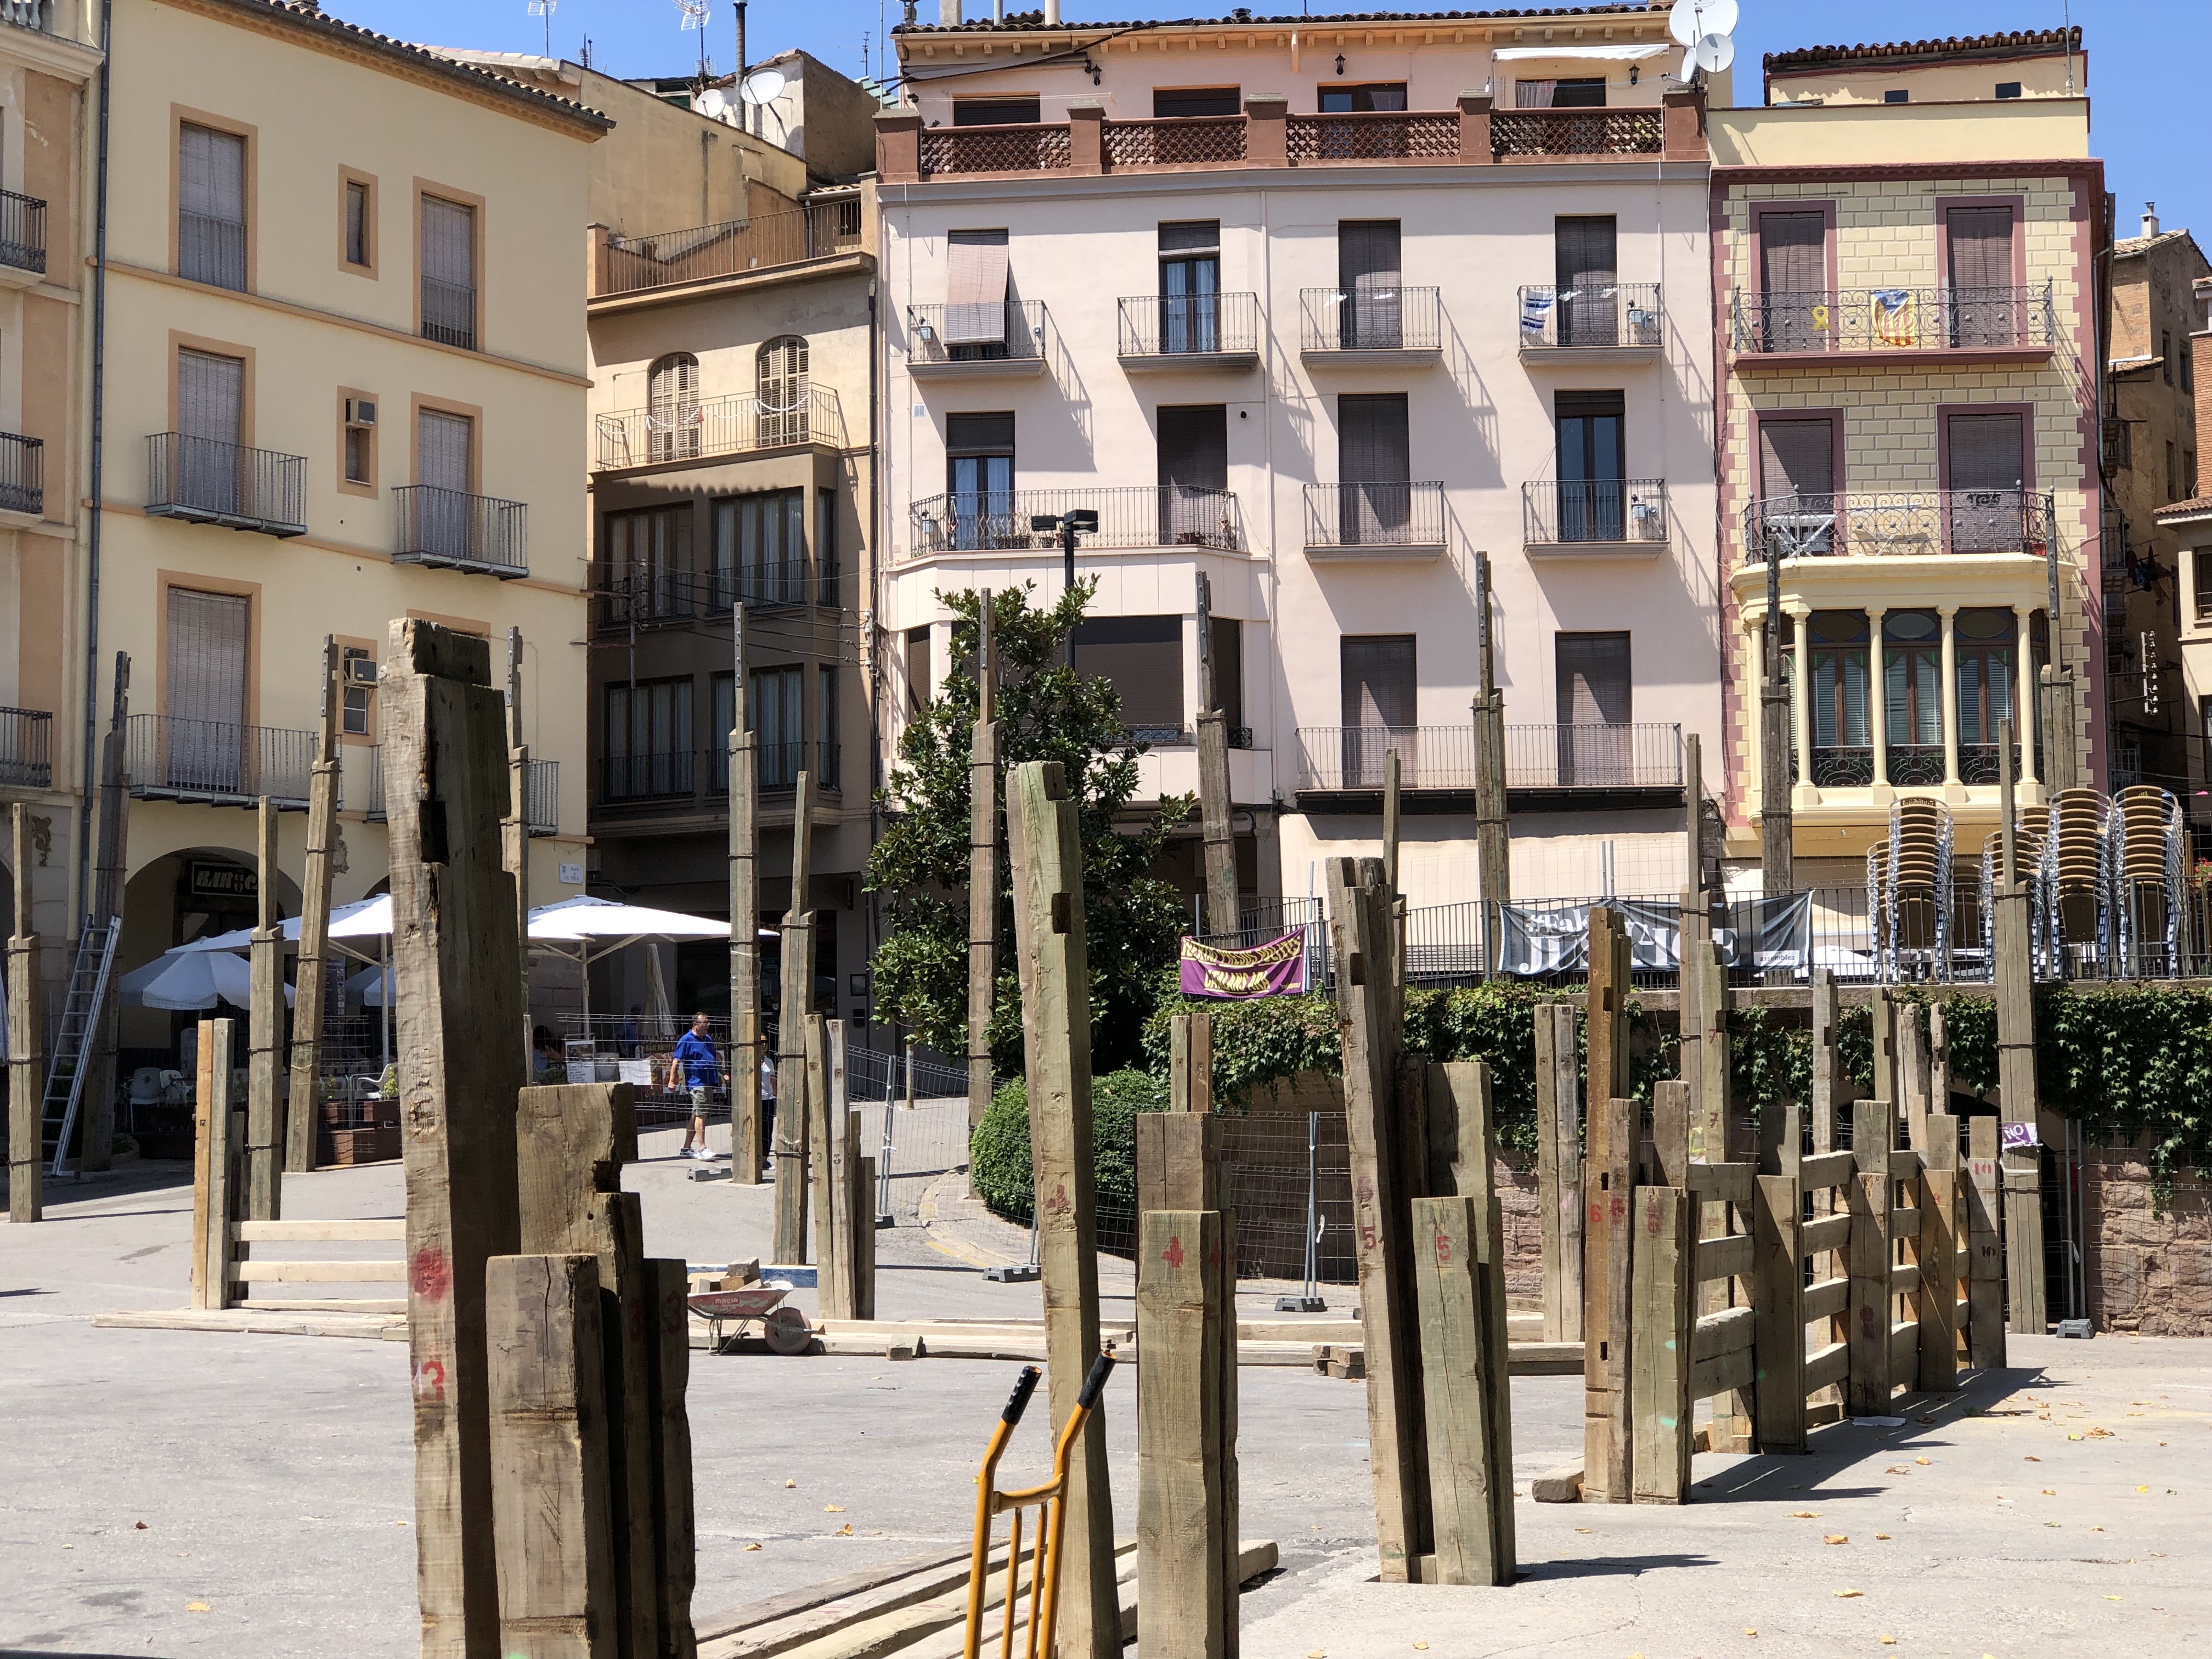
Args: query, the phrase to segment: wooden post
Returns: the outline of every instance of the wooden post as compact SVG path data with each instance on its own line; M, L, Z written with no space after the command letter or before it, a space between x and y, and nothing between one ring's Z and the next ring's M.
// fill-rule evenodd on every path
M1784 619L1779 602L1779 562L1768 560L1768 596L1760 701L1762 890L1768 897L1794 891L1794 807L1790 761L1791 694L1783 678L1782 629Z
M497 861L498 830L507 794L501 694L493 685L487 642L422 620L392 623L382 704L387 744L398 1084L404 1132L419 1595L424 1659L495 1653L498 1634L484 1306L485 1265L491 1256L520 1253L515 1100L526 1079L526 1055L510 1037L522 1023L520 944L513 883Z
M1926 1093L1929 1110L1938 1113L1950 1113L1950 1066L1946 1006L1941 1000L1928 1004L1928 1085Z
M1916 1254L1921 1276L1915 1298L1918 1346L1917 1387L1923 1392L1943 1392L1955 1386L1958 1366L1960 1219L1958 1119L1947 1114L1932 1114L1925 1121L1918 1234Z
M1680 1504L1688 1492L1692 1439L1691 1387L1693 1261L1692 1198L1684 1188L1641 1185L1633 1194L1632 1329L1630 1387L1632 1448L1630 1456L1633 1498L1638 1504Z
M778 1263L798 1264L807 1261L810 1124L818 1103L811 1098L807 1086L806 1020L812 1006L813 941L807 890L811 878L811 817L814 795L812 774L802 769L795 781L791 894L781 934L775 1130L775 1215L773 1251Z
M1138 1113L1134 1121L1139 1213L1157 1210L1219 1210L1223 1133L1222 1121L1214 1115L1171 1112Z
M191 1282L191 1305L195 1310L219 1310L229 1307L234 1298L233 1221L235 1218L233 1075L234 1022L223 1019L198 1022L196 1049L193 1243Z
M1503 1290L1502 1263L1486 1259L1495 1196L1480 1205L1468 1196L1413 1198L1410 1212L1423 1360L1425 1421L1434 1540L1433 1567L1421 1575L1425 1582L1451 1584L1509 1585L1516 1575L1510 1533L1500 1534L1501 1510L1510 1523L1511 1477L1510 1421L1499 1418L1496 1382L1508 1359L1496 1340Z
M1687 1188L1692 1147L1692 1096L1690 1085L1679 1079L1656 1081L1654 1087L1650 1146L1652 1153L1644 1168L1642 1184Z
M820 1303L825 1318L863 1319L862 1245L873 1246L873 1191L861 1189L857 1121L850 1109L847 1067L847 1024L842 1019L821 1020L821 1079L824 1108L813 1138L818 1217L817 1233ZM816 1042L810 1030L810 1061Z
M1538 1133L1538 1176L1542 1227L1545 1340L1557 1342L1581 1340L1583 1327L1583 1209L1581 1187L1581 1110L1575 1010L1565 1003L1547 1003L1534 1007Z
M1758 1448L1762 1454L1803 1453L1808 1448L1803 1257L1802 1248L1802 1187L1794 1164L1790 1173L1759 1175L1754 1213L1756 1273L1753 1398Z
M1629 1375L1632 1345L1632 1305L1630 1199L1636 1152L1637 1108L1634 1100L1619 1097L1589 1106L1583 1186L1585 1205L1583 1336L1585 1392L1584 1501L1628 1503L1632 1498Z
M1498 686L1489 556L1486 550L1476 551L1479 690L1471 708L1475 781L1475 823L1479 890L1483 904L1484 976L1497 971L1501 908L1510 896L1510 849L1504 728L1504 702Z
M40 940L34 928L29 814L27 805L17 802L11 807L11 875L13 884L13 932L7 945L8 1051L9 1063L9 1188L10 1224L27 1224L42 1219L43 1001Z
M528 781L531 759L522 735L522 678L523 642L519 627L510 626L507 633L504 701L506 747L508 775L507 809L501 825L503 867L511 883L517 943L520 1018L518 1034L523 1053L526 1079L530 1076L535 1044L529 1014L529 945L527 926L530 906Z
M1379 859L1329 860L1330 918L1343 1055L1354 1240L1364 1330L1370 1445L1382 1579L1406 1583L1429 1543L1428 1474L1408 1226L1408 1186L1402 1153L1400 1076L1403 1026L1393 1016L1391 896Z
M1208 931L1217 934L1237 932L1240 922L1232 823L1233 812L1228 732L1216 681L1216 666L1212 652L1210 580L1202 570L1196 575L1196 595L1200 689L1196 736L1206 880L1206 910Z
M763 1051L758 945L758 736L752 729L746 661L744 610L741 600L732 603L733 651L733 715L726 741L728 761L728 842L732 1085L732 1179L738 1185L758 1185L765 1152L760 1083Z
M1210 1012L1202 1009L1170 1018L1170 1109L1178 1112L1212 1112L1212 1044Z
M1897 1004L1889 988L1877 986L1869 1001L1871 1032L1873 1086L1872 1099L1893 1107L1899 1100L1897 1053ZM1889 1127L1893 1137L1894 1127L1893 1116Z
M1812 1119L1811 1127L1814 1152L1823 1153L1835 1150L1837 1054L1838 1004L1832 971L1817 968L1813 973L1810 990L1812 1051L1811 1055Z
M328 932L333 872L338 833L337 808L342 764L337 743L341 692L337 679L342 657L334 636L325 636L317 758L311 779L301 915L300 947L295 975L295 998L283 1145L283 1169L289 1172L307 1172L316 1168L322 1091L320 1066L329 957Z
M1144 1212L1139 1218L1137 1287L1138 1345L1145 1361L1138 1369L1139 1493L1137 1525L1138 1637L1141 1652L1172 1659L1220 1659L1229 1650L1228 1626L1237 1620L1237 1592L1223 1499L1222 1358L1234 1341L1233 1265L1225 1262L1218 1216L1215 1212L1178 1208Z
M1008 810L1035 1186L1052 1420L1065 1425L1099 1346L1088 970L1082 854L1076 806L1058 763L1028 763L1012 774ZM1059 1634L1060 1651L1074 1659L1118 1659L1121 1640L1103 1411L1092 1413L1068 1468Z
M845 1303L837 1288L840 1285L837 1206L835 1193L842 1172L836 1164L837 1146L829 1092L830 1062L828 1023L823 1015L809 1013L804 1023L805 1087L805 1091L809 1197L812 1215L813 1257L824 1316L846 1319L850 1313L838 1311Z
M495 1549L499 1592L499 1654L520 1659L614 1659L620 1651L616 1603L614 1526L610 1486L598 1263L591 1255L517 1255L492 1257L487 1265L486 1303Z
M691 1611L697 1570L692 1448L686 1402L690 1356L687 1265L683 1259L646 1259L641 1285L648 1313L646 1346L651 1443L652 1553L656 1569L655 1617L661 1655L667 1659L696 1659L697 1644Z
M1399 880L1401 807L1400 757L1395 746L1385 751L1382 803L1382 856L1384 884L1390 894L1391 948L1390 954L1391 982L1399 1007L1402 1010L1405 975L1406 944L1403 902Z
M271 1220L280 1218L283 1114L279 1095L284 1020L281 913L278 902L278 814L275 801L264 794L258 801L258 923L251 939L247 1126L245 1151L246 1185L243 1219Z
M1915 1150L1926 1150L1926 1121L1929 1109L1929 1053L1917 1004L1906 1003L1898 1006L1895 1032L1895 1048L1898 1079L1897 1097L1907 1131L1907 1144Z
M2048 663L2041 669L2039 701L2043 737L2043 782L2049 796L2081 785L2078 731L2080 704L2074 673Z
M994 594L988 587L981 592L976 661L978 711L971 738L969 772L969 870L968 1074L968 1120L971 1133L989 1107L995 1082L988 1031L996 1000L999 903L1000 759L994 710L996 683Z
M1847 1409L1851 1416L1888 1415L1893 1383L1890 1351L1892 1323L1892 1192L1887 1158L1894 1140L1895 1108L1887 1099L1859 1101L1855 1110L1853 1152L1856 1170L1850 1187L1850 1212Z
M1969 1120L1969 1178L1966 1187L1967 1210L1968 1292L1967 1352L1969 1365L1978 1370L2002 1369L2007 1362L2002 1300L2004 1291L2000 1225L1999 1120L1979 1115Z
M1586 1110L1591 1110L1595 1102L1629 1096L1629 1045L1626 1010L1631 962L1630 943L1619 911L1598 905L1589 912L1585 1015L1586 1025L1583 1097Z
M122 921L126 891L127 845L131 805L125 762L131 658L120 651L116 657L110 726L103 738L99 794L96 863L89 914L100 921ZM83 1172L104 1171L111 1166L121 998L112 976L88 1034L85 1085L81 1098L78 1169Z
M852 1157L849 1160L851 1231L848 1237L850 1248L853 1318L868 1322L876 1319L876 1200L878 1164L876 1158ZM851 1143L857 1153L857 1143Z
M2038 1123L2035 1032L2027 887L2016 879L2010 890L1996 896L1994 927L1999 1091L2002 1122L2034 1127ZM2039 1150L2033 1145L2002 1151L2002 1165L2004 1196L2004 1255L2008 1280L2008 1316L2010 1329L2033 1335L2044 1334L2048 1316L2044 1267Z

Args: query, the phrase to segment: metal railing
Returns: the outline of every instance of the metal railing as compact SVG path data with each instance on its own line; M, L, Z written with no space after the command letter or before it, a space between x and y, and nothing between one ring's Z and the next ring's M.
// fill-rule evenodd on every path
M1239 165L1246 160L1247 124L1244 116L1164 118L1102 123L1101 144L1103 163L1109 170Z
M142 714L127 717L126 768L133 797L222 805L249 805L265 794L287 809L306 810L318 743L318 733Z
M682 404L673 416L648 408L602 413L594 418L594 470L607 470L731 454L815 441L841 446L844 438L841 409L834 390L809 385L785 404L766 404L756 393L738 393Z
M171 431L149 436L148 514L264 532L281 538L305 534L302 502L304 459Z
M11 191L0 191L0 263L32 271L43 272L46 270L46 204L43 200Z
M0 787L40 789L51 787L52 780L52 714L49 712L0 707Z
M430 486L412 485L392 489L398 516L398 541L394 562L459 569L513 579L527 575L526 504Z
M1741 522L1747 564L1810 556L1916 556L1964 553L2020 553L2042 557L2050 548L2055 519L2055 495L2014 489L1875 493L1844 492L1760 498L1747 504Z
M1072 165L1072 138L1068 123L1014 125L926 129L919 136L919 170L922 176L1066 169Z
M941 495L915 503L910 510L914 532L913 557L952 551L1056 550L1060 532L1031 529L1031 520L1085 508L1098 513L1099 529L1079 533L1079 549L1192 546L1231 550L1242 548L1241 520L1234 492L1169 486L1123 486L1102 489L1065 489Z
M246 288L246 227L243 221L224 220L179 210L178 225L177 274L184 279L241 292Z
M936 304L908 307L908 362L915 364L939 365L962 362L1005 362L1019 364L1034 363L1042 357L1048 316L1042 301L1006 301L1001 338L949 343L945 340L948 312L981 311L988 314L989 307L964 307ZM969 325L958 331L973 332L975 317L954 319Z
M1553 285L1528 285L1519 289L1519 339L1522 350L1609 347L1650 348L1662 343L1662 310L1659 285L1617 283L1562 290Z
M0 511L43 515L43 439L0 432Z
M1668 491L1662 479L1528 481L1523 484L1524 539L1530 545L1602 543L1661 544L1668 538Z
M1301 290L1301 349L1307 352L1367 350L1437 351L1442 347L1442 311L1439 289L1432 287L1393 287L1368 289L1318 288Z
M558 833L559 761L532 759L528 763L525 785L527 834L534 836L550 836Z
M1126 296L1119 299L1118 355L1124 359L1256 353L1259 342L1259 303L1255 293L1235 292L1184 295Z
M601 296L735 276L855 252L863 246L862 204L856 197L811 204L792 210L685 229L630 236L611 233L595 294Z
M1457 112L1399 112L1288 115L1285 125L1286 157L1292 165L1320 163L1421 160L1456 161L1460 152L1460 118Z
M1364 482L1305 485L1306 545L1310 548L1440 546L1444 543L1443 486L1441 482Z
M1504 779L1509 790L1680 790L1683 782L1681 728L1675 723L1510 725L1504 727Z
M599 762L600 775L599 799L609 804L690 796L696 793L696 750L684 750L659 753L602 757Z
M758 745L761 787L771 790L795 788L799 771L811 768L817 789L841 790L841 745L832 741L763 742ZM719 769L724 788L727 787L726 752Z
M447 282L425 276L421 278L421 336L428 340L468 350L477 349L477 287Z
M659 569L640 564L605 568L591 596L593 633L602 635L638 627L681 625L708 621L726 621L735 603L767 607L837 604L838 571L832 566L816 574L811 565L800 559L699 573Z
M2052 284L2038 287L1957 289L1936 287L1896 287L1796 292L1750 293L1739 289L1732 295L1731 312L1735 350L1752 354L1909 349L1963 350L2049 347L2059 341Z
M1600 108L1528 109L1494 110L1491 118L1492 151L1494 158L1645 155L1661 155L1664 148L1662 111L1657 108Z

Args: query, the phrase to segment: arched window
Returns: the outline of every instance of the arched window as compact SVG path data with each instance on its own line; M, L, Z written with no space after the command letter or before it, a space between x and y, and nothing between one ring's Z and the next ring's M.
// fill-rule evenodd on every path
M760 349L757 373L759 425L758 441L763 446L807 441L810 434L809 348L805 337L787 335L770 341Z
M695 458L701 453L702 416L698 394L698 363L696 356L680 352L665 356L653 362L648 373L648 453L653 461Z

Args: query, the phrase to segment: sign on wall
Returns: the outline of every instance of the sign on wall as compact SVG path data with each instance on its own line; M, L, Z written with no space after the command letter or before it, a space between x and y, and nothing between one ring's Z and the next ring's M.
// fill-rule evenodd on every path
M1186 936L1181 941L1180 987L1183 994L1238 1000L1282 994L1300 994L1304 991L1306 940L1304 933L1291 933L1250 950L1219 949Z
M258 872L239 865L194 860L187 864L186 890L188 896L204 898L250 899L258 897Z

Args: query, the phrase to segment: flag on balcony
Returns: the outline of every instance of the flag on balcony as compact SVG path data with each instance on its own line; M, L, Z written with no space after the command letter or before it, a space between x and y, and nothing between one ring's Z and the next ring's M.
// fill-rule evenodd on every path
M1184 995L1241 1000L1281 994L1302 994L1304 991L1306 942L1304 933L1290 933L1251 950L1221 949L1204 945L1188 936L1181 940L1180 988Z
M1553 292L1547 290L1524 290L1522 294L1520 322L1523 331L1540 334L1546 326L1548 317L1555 304L1557 297Z
M1911 289L1895 289L1873 291L1869 298L1875 337L1884 345L1903 347L1917 345L1916 296Z

